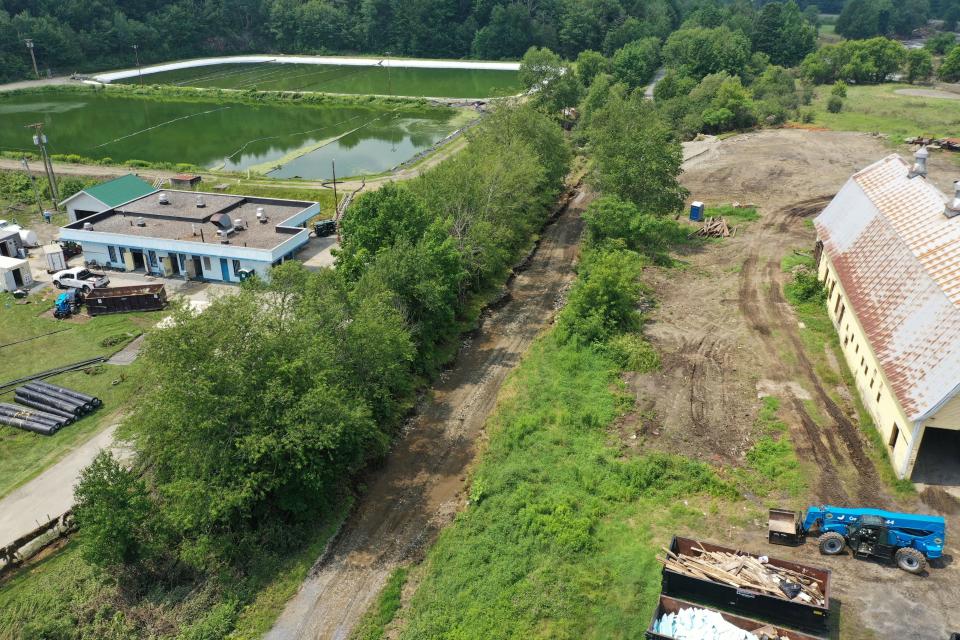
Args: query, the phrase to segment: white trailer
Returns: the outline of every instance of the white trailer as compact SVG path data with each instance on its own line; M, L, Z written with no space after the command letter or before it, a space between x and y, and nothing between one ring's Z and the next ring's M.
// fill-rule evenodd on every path
M32 286L33 280L28 261L24 259L0 256L0 291L13 291L17 289Z
M67 263L62 248L58 243L43 245L43 251L48 273L53 273L67 269Z

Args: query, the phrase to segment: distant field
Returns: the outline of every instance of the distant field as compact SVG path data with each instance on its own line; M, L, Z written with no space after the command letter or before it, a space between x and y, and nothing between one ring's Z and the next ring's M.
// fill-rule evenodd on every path
M816 112L815 124L829 129L881 133L889 135L896 143L905 138L923 134L934 137L956 136L960 130L960 100L895 94L897 90L918 88L905 84L885 84L869 86L849 86L842 112L835 114L827 112L826 103L830 93L830 86L819 87L814 104Z
M833 44L845 40L842 36L836 33L835 28L835 24L821 24L819 28L819 35L818 40L820 45L827 44Z
M516 71L468 69L391 68L386 66L355 66L300 64L263 63L225 64L180 69L144 75L144 83L195 87L274 91L307 91L352 94L363 94L463 98L483 98L515 95L521 91ZM134 84L138 82L137 76L119 82Z

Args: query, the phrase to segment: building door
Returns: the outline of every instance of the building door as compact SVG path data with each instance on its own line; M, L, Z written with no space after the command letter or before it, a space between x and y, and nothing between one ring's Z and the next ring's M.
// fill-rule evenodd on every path
M220 262L222 277L225 282L230 282L229 265L227 259L223 258L220 258Z
M24 283L23 282L23 278L19 268L11 270L14 281L16 287L22 287Z
M145 269L145 262L143 252L135 250L131 250L130 254L131 254L133 261L133 270Z
M0 242L0 256L9 257L11 257L9 253L8 246L7 242Z
M193 266L193 276L198 279L203 279L203 271L201 259L199 256L192 256L191 258Z
M168 254L172 274L177 276L181 275L179 255L174 253Z

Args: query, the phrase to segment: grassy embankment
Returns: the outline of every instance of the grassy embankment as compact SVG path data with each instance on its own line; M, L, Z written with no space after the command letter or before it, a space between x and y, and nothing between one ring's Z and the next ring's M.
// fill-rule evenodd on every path
M555 328L539 339L501 390L497 410L488 422L489 439L472 473L469 507L440 536L423 565L410 572L418 589L396 623L402 638L483 637L614 638L641 637L649 622L660 588L660 566L655 557L675 532L710 537L731 526L741 526L759 516L762 497L789 496L804 490L799 465L777 413L780 405L775 397L764 400L756 425L757 440L742 468L722 468L663 452L625 457L611 426L631 408L633 399L626 392L610 348L563 342ZM396 592L406 576L395 576L354 637L368 640L381 637L396 604ZM749 493L761 499L745 502L740 495Z
M884 84L880 85L849 86L842 111L834 114L827 110L826 105L831 89L829 85L818 87L814 102L815 118L814 124L838 131L876 132L890 136L891 141L898 144L905 138L920 135L942 137L955 135L957 126L960 122L960 100L897 94L896 91L923 88L906 84Z
M129 314L102 316L81 324L41 317L41 313L51 308L56 291L50 289L42 297L38 294L30 297L31 304L16 304L11 294L0 293L0 358L3 362L2 382L115 352L158 320L157 314ZM25 432L4 426L0 427L0 497L32 478L99 430L116 421L124 405L138 387L136 364L126 367L102 365L53 377L48 380L104 399L103 407L50 437ZM13 402L13 389L0 395L0 402ZM17 344L9 344L29 338L36 338Z
M857 423L871 444L868 453L888 486L899 496L909 496L916 492L911 481L897 479L890 463L886 447L872 419L861 402L854 377L847 364L838 335L828 315L826 306L821 298L803 299L795 282L789 282L784 288L784 293L804 327L799 331L807 355L827 392L837 405L843 407L849 402L845 397L852 398L858 417ZM799 266L815 269L814 261L808 254L792 253L783 258L781 265L784 272L790 272ZM818 415L817 411L811 411L810 416L824 428L829 426L826 417ZM847 393L842 396L837 390L846 386ZM835 364L839 363L839 373Z

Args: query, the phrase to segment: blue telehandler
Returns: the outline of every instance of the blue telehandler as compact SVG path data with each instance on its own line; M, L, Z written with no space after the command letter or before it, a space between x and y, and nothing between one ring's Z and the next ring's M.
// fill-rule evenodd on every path
M844 508L826 505L809 508L803 518L796 512L771 508L768 526L769 541L774 544L798 545L804 542L807 535L814 531L818 533L818 544L821 554L838 555L849 545L854 557L861 559L873 558L896 563L898 567L910 573L919 574L925 571L928 561L941 557L945 540L945 518L938 516L900 513L868 508Z

